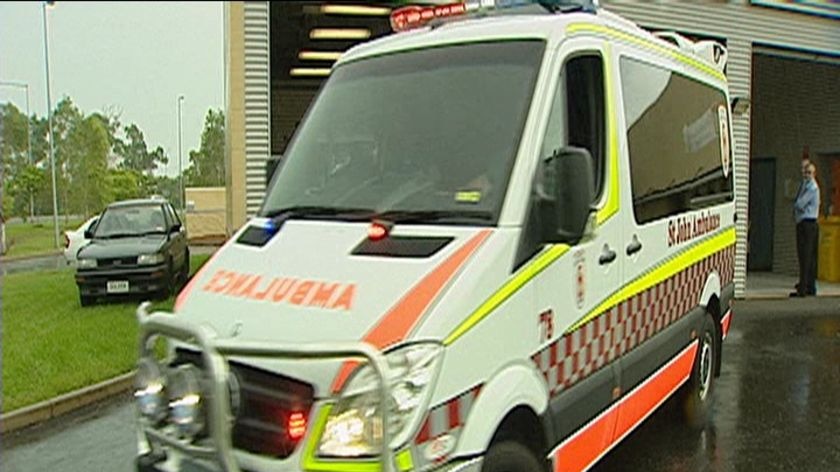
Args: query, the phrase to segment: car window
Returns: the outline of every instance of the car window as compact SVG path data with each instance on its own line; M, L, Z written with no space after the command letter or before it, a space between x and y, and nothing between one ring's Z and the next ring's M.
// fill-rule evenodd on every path
M162 207L158 205L138 205L130 206L109 208L102 216L94 235L99 238L127 237L166 232L166 219Z

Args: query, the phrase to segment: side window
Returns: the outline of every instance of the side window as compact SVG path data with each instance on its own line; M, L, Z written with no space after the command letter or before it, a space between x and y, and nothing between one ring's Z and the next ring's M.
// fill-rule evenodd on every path
M180 224L180 220L178 218L171 205L165 205L167 216L168 221L169 219L169 224L170 228L173 224Z
M635 218L638 223L644 223L679 213L719 204L733 199L733 182L731 169L731 147L729 142L728 111L725 95L719 90L671 71L630 58L622 58L620 64L630 163Z
M595 180L594 185L597 202L603 189L605 152L605 120L603 60L599 54L587 54L570 58L564 66L562 84L555 95L542 148L541 157L548 157L565 145L586 148L592 156Z

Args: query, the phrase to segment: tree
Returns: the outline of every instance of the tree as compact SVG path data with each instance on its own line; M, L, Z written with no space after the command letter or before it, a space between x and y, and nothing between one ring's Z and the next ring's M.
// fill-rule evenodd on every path
M131 124L124 127L125 139L115 141L115 151L122 159L119 168L124 169L133 170L148 175L152 175L153 171L160 165L167 165L168 159L163 149L159 146L150 152L148 149L143 133L136 124Z
M221 110L209 110L206 117L199 150L191 150L188 157L192 166L185 171L185 178L190 186L220 186L225 184L224 157L225 135L225 124L224 115Z
M107 126L98 117L91 115L70 130L64 143L68 147L63 150L67 160L68 175L73 190L70 196L72 208L86 215L101 211L107 201L109 191L106 178L107 172L107 161L110 150L110 143Z
M4 213L6 217L16 214L25 217L28 213L28 206L29 198L17 198L14 205L10 204L12 196L10 185L25 168L31 165L29 158L28 139L29 128L27 116L20 112L12 103L0 105L0 194L4 199ZM17 211L20 206L26 210L21 212Z
M142 175L136 171L127 169L110 169L107 174L107 186L109 190L108 197L108 201L116 201L137 198L141 197L144 193L141 184Z

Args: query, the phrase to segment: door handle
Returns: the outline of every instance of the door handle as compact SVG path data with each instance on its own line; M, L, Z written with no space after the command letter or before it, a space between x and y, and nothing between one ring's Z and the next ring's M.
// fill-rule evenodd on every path
M614 262L617 256L616 252L610 248L608 244L605 244L603 248L602 253L599 258L599 265L606 265Z
M633 239L626 249L626 255L630 256L642 250L642 244L634 234Z

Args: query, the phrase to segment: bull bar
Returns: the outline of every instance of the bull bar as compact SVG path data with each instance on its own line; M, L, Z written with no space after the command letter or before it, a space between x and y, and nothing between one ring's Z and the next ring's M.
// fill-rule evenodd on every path
M215 461L227 472L242 472L235 458L231 438L231 416L228 387L228 366L225 358L232 356L259 358L319 359L365 358L373 368L379 380L380 414L382 425L382 443L380 455L381 471L388 472L394 471L393 451L390 446L388 403L391 394L388 382L390 372L384 355L370 344L361 342L343 343L328 343L286 344L263 342L246 342L220 338L214 329L206 325L193 325L180 320L170 313L162 312L148 313L150 302L144 302L137 309L140 343L140 357L149 356L150 341L158 335L197 345L200 349L204 364L205 375L209 381L205 392L206 426L213 447L197 446L168 435L141 421L142 431L151 444L156 443L168 446L194 458ZM308 437L310 441L319 439Z

